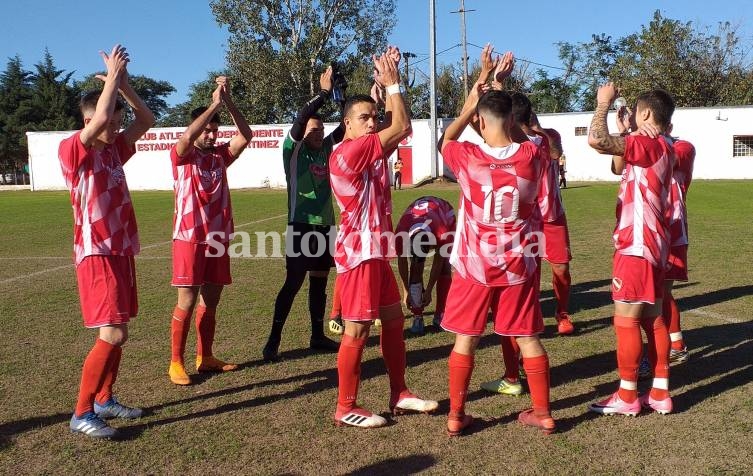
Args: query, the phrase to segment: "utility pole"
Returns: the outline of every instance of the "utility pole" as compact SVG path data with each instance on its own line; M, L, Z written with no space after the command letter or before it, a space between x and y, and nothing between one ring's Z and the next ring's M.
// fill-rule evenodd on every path
M402 55L404 59L404 69L405 69L404 73L406 92L409 88L409 82L408 78L409 74L409 59L412 58L416 58L416 54L415 54L411 52L403 52Z
M467 43L466 34L466 26L465 13L476 11L474 10L466 10L464 4L464 0L460 0L460 7L458 11L454 11L450 13L459 13L461 20L461 35L463 71L463 86L464 100L467 99L468 91L468 74L469 76L468 65Z
M430 86L430 140L431 168L431 176L435 179L439 177L442 173L439 169L438 159L437 142L437 115L436 92L436 30L435 21L436 17L435 8L435 0L429 0L429 25L430 41L429 64Z

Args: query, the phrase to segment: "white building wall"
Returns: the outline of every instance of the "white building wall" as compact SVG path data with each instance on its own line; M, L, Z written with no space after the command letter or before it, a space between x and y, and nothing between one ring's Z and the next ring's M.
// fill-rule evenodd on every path
M753 106L719 108L680 108L675 111L673 135L690 141L695 145L697 153L694 174L694 179L753 179L753 157L733 157L733 135L753 136ZM291 125L261 125L252 127L256 134L250 146L228 171L230 188L282 187L286 185L281 154L282 143ZM567 177L569 181L607 181L618 180L611 172L609 158L597 153L587 145L587 135L575 136L575 127L589 127L593 113L539 114L539 119L543 127L556 129L562 135L563 149L567 159ZM125 166L130 190L171 190L173 185L172 171L169 156L169 148L184 128L153 128L137 144L137 153ZM72 132L27 132L32 190L66 189L56 153L60 141ZM414 184L431 176L431 150L429 120L415 120L413 124L412 151ZM469 127L460 139L479 142L480 138ZM231 127L221 127L220 131L228 136L218 140L226 141L235 130ZM438 138L450 120L439 120ZM613 111L608 118L609 126L614 130L615 117ZM325 124L326 133L331 132L337 124ZM439 170L445 170L439 155Z

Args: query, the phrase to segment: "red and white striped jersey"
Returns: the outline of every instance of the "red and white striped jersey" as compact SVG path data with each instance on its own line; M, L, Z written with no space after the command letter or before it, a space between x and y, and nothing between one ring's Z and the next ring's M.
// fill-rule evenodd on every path
M539 211L538 194L545 161L541 149L532 142L514 143L506 147L492 148L485 144L477 145L467 142L448 141L444 146L442 153L445 162L454 173L461 188L461 193L457 229L450 262L461 276L487 286L503 286L523 283L535 274L540 248L541 217Z
M667 138L661 137L653 139L645 136L626 136L625 141L625 151L624 158L626 165L623 173L619 191L616 212L617 223L613 237L617 252L626 255L643 257L655 266L663 268L667 261L670 242L669 225L672 212L670 193L674 153L671 142Z
M452 205L443 199L433 196L425 196L417 199L410 204L402 215L395 229L396 235L395 245L398 252L402 251L405 245L402 240L416 230L422 230L434 236L437 248L453 242L456 225L456 217Z
M547 137L539 135L528 136L531 141L542 149L542 157L545 161L545 172L542 177L542 181L539 193L539 200L542 217L545 222L550 223L555 221L565 214L564 206L562 200L559 187L559 162L551 159L549 141ZM556 133L552 128L546 131L553 131Z
M686 200L687 194L692 178L693 167L695 158L695 148L691 143L683 140L678 140L673 143L675 155L675 163L673 168L671 192L672 208L672 217L670 225L671 246L683 246L688 244L688 230Z
M335 262L338 273L343 273L370 259L388 259L395 256L391 219L392 207L387 157L384 153L378 135L374 133L365 135L355 140L345 139L331 154L329 160L330 178L333 194L341 211L339 228L335 246Z
M123 166L136 152L132 144L128 144L122 134L118 134L113 144L106 145L102 150L87 147L80 141L81 130L60 142L58 154L66 184L70 192L74 222L74 255L77 266L87 255L136 255L140 250L137 226L133 207L124 172Z
M214 236L214 241L228 243L234 230L231 202L227 180L226 169L237 159L229 152L229 142L215 146L212 150L204 151L194 146L184 157L178 156L176 146L172 148L170 155L173 169L175 200L173 239L197 243L206 243L208 234L221 231L222 235Z

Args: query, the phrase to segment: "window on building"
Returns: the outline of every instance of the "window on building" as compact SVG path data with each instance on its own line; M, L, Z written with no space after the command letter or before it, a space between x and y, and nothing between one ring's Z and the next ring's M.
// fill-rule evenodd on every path
M733 157L749 157L753 156L753 136L733 136Z
M586 136L588 133L588 127L575 127L575 136Z

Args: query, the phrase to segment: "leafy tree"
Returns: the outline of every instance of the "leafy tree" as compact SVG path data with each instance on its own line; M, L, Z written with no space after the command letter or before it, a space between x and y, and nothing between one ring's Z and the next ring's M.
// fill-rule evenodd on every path
M340 0L212 0L210 4L218 23L227 26L230 33L228 59L232 77L243 86L242 91L249 91L238 102L249 121L257 123L290 122L303 102L318 90L318 76L331 61L337 60L343 72L349 80L357 65L370 61L371 54L383 50L387 43L387 38L394 25L395 0L363 0L359 2Z
M168 109L166 113L158 121L158 126L163 127L186 127L190 122L190 112L196 108L202 106L207 106L210 104L213 92L216 88L215 77L222 75L228 75L227 72L218 72L214 71L208 73L205 80L192 84L189 88L188 100L173 107ZM240 83L231 78L231 93L236 97L239 93Z
M46 49L42 60L35 65L36 72L31 75L32 94L31 99L31 130L45 130L50 131L75 129L76 125L75 115L71 113L76 110L76 91L70 83L73 72L66 72L57 68L51 55Z
M0 172L14 170L16 165L27 161L27 146L25 132L30 129L33 108L31 102L32 94L31 73L23 68L21 59L18 55L9 59L5 71L0 74Z

